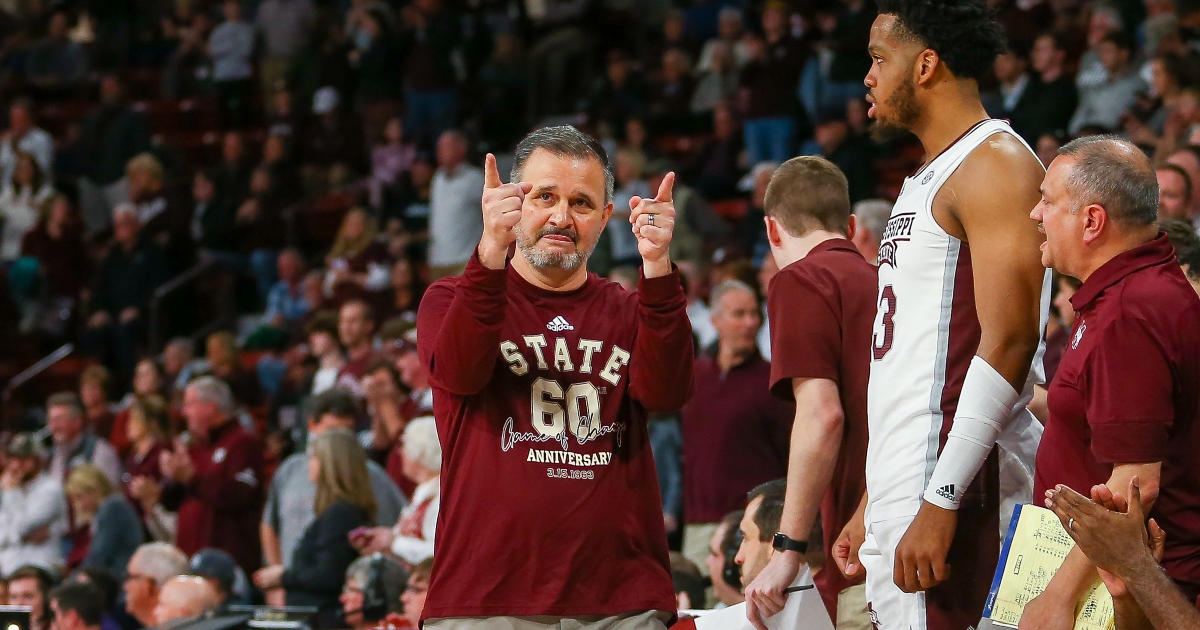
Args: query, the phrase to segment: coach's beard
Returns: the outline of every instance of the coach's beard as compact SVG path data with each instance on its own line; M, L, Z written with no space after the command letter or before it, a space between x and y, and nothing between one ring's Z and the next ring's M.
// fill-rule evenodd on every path
M578 233L572 229L563 229L548 227L540 230L532 240L524 231L522 227L518 225L514 229L518 249L531 266L538 268L560 269L566 271L574 271L585 264L595 246L594 242L588 247L581 247ZM570 238L574 244L576 249L573 253L549 252L537 248L537 244L545 235L561 235Z

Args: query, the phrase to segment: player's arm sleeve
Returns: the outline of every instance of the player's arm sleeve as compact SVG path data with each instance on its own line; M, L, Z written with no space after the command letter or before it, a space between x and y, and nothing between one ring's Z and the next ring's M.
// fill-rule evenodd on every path
M498 355L501 330L505 314L508 267L493 271L484 266L473 253L458 285L435 284L424 295L418 311L418 347L421 360L430 374L430 380L437 387L457 396L470 396L482 390L491 379Z
M638 318L636 339L630 362L630 394L650 412L671 412L679 410L690 397L692 388L694 354L691 325L686 313L687 301L682 289L679 272L675 269L672 273L656 278L640 278L638 292Z
M1131 319L1107 326L1085 365L1087 399L1085 405L1092 436L1091 449L1098 462L1111 464L1160 462L1165 459L1169 449L1170 433L1175 414L1173 379L1167 352L1147 329L1145 320Z
M770 391L775 398L789 402L794 401L793 378L821 378L838 382L840 375L842 339L842 324L838 315L830 304L828 295L809 277L791 271L778 273L771 283L768 294L768 315L771 322L771 361Z
M222 466L215 467L208 474L202 474L198 471L190 484L196 495L211 505L219 506L224 510L240 510L252 507L261 496L262 472L261 460L262 456L261 446L252 438L237 440L229 448Z
M1020 394L983 358L975 355L965 376L951 430L923 496L925 501L944 509L957 510L967 489L988 456L1002 428L1014 414L1014 409L1021 400Z

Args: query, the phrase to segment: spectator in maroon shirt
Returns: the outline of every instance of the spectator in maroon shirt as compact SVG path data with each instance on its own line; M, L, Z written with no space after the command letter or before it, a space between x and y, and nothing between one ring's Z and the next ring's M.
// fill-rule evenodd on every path
M254 406L263 403L263 393L256 370L245 367L243 363L235 334L229 331L218 331L209 335L206 341L206 358L209 363L209 372L226 383L230 388L237 405Z
M676 611L660 497L647 428L648 413L678 410L691 393L692 343L683 290L669 255L675 213L668 174L654 199L631 198L631 223L644 264L636 295L587 271L586 262L612 212L613 173L600 143L569 126L536 130L517 145L511 183L502 184L494 156L486 156L482 238L463 275L441 279L427 290L418 314L419 354L434 387L434 414L443 448L442 490L432 578L423 613L425 628L492 628L537 619L537 624L659 629Z
M169 422L169 410L166 401L161 396L151 395L136 400L128 409L128 420L124 428L128 448L123 461L125 472L122 478L126 495L130 498L154 539L163 539L164 530L162 526L159 504L163 476L160 467L161 453L168 450L167 429Z
M440 0L416 0L401 11L403 25L400 44L403 61L400 76L404 77L404 97L406 113L405 128L418 142L433 143L443 132L455 126L458 104L457 76L452 57L462 38L462 28Z
M806 542L818 518L822 526L822 557L834 558L833 547L846 528L865 536L863 520L867 439L867 385L870 369L870 349L876 311L876 272L847 237L855 232L847 179L834 163L819 157L797 157L784 163L774 174L766 192L767 238L780 269L769 284L768 317L781 325L772 326L771 392L781 400L795 403L786 493L779 532L794 540ZM783 609L788 588L805 561L803 552L778 551L746 591L748 618L757 625ZM863 572L848 580L838 567L828 566L813 577L831 618L864 627L870 623Z
M73 306L87 277L90 262L87 258L83 240L83 234L69 200L65 195L58 194L51 198L48 210L36 227L24 236L21 247L21 255L37 258L42 270L42 276L48 297L68 300L68 307Z
M1061 486L1084 489L1103 483L1113 494L1126 493L1132 480L1137 477L1146 511L1167 532L1163 569L1192 601L1200 594L1200 525L1195 507L1200 503L1200 469L1195 456L1200 447L1200 303L1177 262L1165 234L1158 232L1156 176L1147 157L1132 144L1109 135L1078 139L1062 148L1047 172L1042 188L1042 200L1031 213L1048 237L1042 248L1042 263L1084 282L1070 302L1077 314L1071 337L1048 396L1049 416L1036 461L1035 497ZM1026 607L1023 619L1045 627L1070 627L1076 602L1095 578L1095 565L1079 549L1072 551L1043 593Z
M662 53L662 66L660 74L651 86L648 113L652 125L658 133L687 133L694 128L691 110L691 99L696 85L691 73L690 61L687 53L682 48L669 48Z
M746 493L761 483L784 476L787 471L787 458L792 407L773 399L768 388L771 366L758 352L755 338L763 321L756 293L752 287L736 280L720 283L711 293L712 321L718 337L715 345L695 361L694 395L682 411L684 511L685 524L683 546L685 557L699 564L707 557L709 541L721 518L729 512L744 507Z
M108 370L101 365L92 365L85 369L80 376L79 389L79 399L84 408L88 428L95 435L106 438L110 436L115 422L115 416L108 400L108 390L111 380L111 376Z
M228 552L248 575L261 565L261 551L258 533L259 518L263 500L262 473L263 446L257 439L239 426L235 416L235 403L228 385L215 377L205 376L195 380L185 389L183 411L187 421L189 440L178 442L174 450L162 452L160 466L167 481L162 500L165 508L178 512L177 546L186 554L193 554L207 546Z
M753 164L766 160L781 162L791 157L797 89L806 54L804 43L793 37L789 29L787 5L777 0L773 0L764 6L762 16L763 36L755 36L748 40L750 61L744 66L740 79L745 120L744 131L748 164Z
M368 303L360 299L355 298L344 303L339 310L338 323L338 337L348 357L338 376L337 385L362 396L360 382L368 367L378 356L373 347L373 337L375 326L373 309Z

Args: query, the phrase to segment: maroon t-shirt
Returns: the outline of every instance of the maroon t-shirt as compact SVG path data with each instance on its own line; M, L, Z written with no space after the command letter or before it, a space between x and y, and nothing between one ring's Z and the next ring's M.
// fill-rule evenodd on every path
M838 238L819 243L806 257L785 267L776 274L768 287L768 307L772 337L771 393L782 400L794 401L792 378L821 378L836 381L844 417L843 435L831 484L824 496L820 508L825 558L831 559L834 542L855 513L865 490L865 462L868 437L867 398L872 328L876 313L877 273L849 240ZM832 619L837 619L837 596L846 587L861 583L864 579L848 580L831 562L813 577Z
M443 460L434 565L423 618L478 616L607 616L636 611L676 610L658 483L647 431L647 413L677 411L689 398L693 356L691 331L679 275L641 280L637 294L592 274L576 291L556 292L535 288L512 269L488 270L473 256L462 276L442 279L430 287L421 303L418 318L420 360L430 373Z
M731 512L745 508L747 493L760 484L786 476L794 406L772 399L768 387L771 365L756 353L728 372L723 372L713 356L700 356L695 361L693 395L682 411L683 475L685 522L690 524L715 523Z
M1077 313L1072 335L1048 394L1049 417L1037 455L1035 474L1035 497L1043 496L1046 489L1062 483L1086 495L1093 485L1108 482L1114 464L1162 462L1160 493L1150 513L1168 534L1162 563L1168 574L1192 593L1200 592L1200 379L1200 301L1183 274L1164 234L1154 241L1120 254L1096 270L1070 300Z

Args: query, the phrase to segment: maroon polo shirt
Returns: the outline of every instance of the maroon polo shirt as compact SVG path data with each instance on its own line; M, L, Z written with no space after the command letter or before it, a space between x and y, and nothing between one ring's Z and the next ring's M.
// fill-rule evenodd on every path
M699 356L695 359L693 396L682 410L684 504L686 524L718 523L728 512L744 509L748 492L761 483L786 477L790 434L794 407L771 398L768 387L771 367L756 351L751 358L723 373L714 355Z
M844 417L843 434L831 483L823 498L820 508L825 558L832 558L832 545L856 511L865 490L865 463L868 438L867 387L870 370L870 352L873 323L876 316L877 272L848 240L839 238L820 243L804 258L781 269L773 278L768 288L768 311L772 327L772 360L769 389L779 400L794 402L792 378L823 378L836 382ZM849 580L835 568L819 572L813 577L832 619L837 619L837 594L864 579Z
M1114 464L1162 462L1161 491L1150 513L1168 534L1163 562L1166 573L1193 595L1200 592L1200 349L1200 301L1182 273L1165 235L1160 234L1156 239L1119 255L1096 270L1070 300L1078 316L1048 396L1049 417L1037 456L1035 478L1035 497L1043 496L1046 489L1062 483L1086 495L1092 486L1108 481Z

